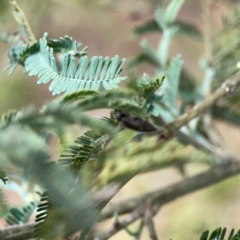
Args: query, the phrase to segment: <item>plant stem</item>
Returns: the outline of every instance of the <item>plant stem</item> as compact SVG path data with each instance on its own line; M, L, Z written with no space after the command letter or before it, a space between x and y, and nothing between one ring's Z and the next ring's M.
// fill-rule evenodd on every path
M221 165L217 165L206 171L195 176L186 178L179 182L162 189L162 188L136 197L108 205L102 212L99 219L102 220L112 217L113 213L117 210L119 215L126 214L131 212L135 210L138 206L142 206L149 201L152 202L152 205L158 204L163 205L168 203L176 199L185 195L201 189L212 185L216 183L224 180L240 173L240 161L238 162L232 162L227 165L223 164ZM143 207L142 211L146 210ZM228 160L231 161L231 159Z
M23 11L20 7L15 0L9 0L9 3L15 7L13 14L15 19L23 29L25 34L27 35L27 44L30 44L36 41L36 39L34 35L27 19Z
M167 58L170 44L171 40L171 29L164 29L162 37L162 39L159 44L158 51L158 57L160 61L162 68L165 69L167 64Z
M208 65L212 63L212 45L211 38L212 40L211 31L211 26L210 15L208 7L208 0L202 0L203 17L204 23L204 38L205 52L205 56L207 60L208 64Z

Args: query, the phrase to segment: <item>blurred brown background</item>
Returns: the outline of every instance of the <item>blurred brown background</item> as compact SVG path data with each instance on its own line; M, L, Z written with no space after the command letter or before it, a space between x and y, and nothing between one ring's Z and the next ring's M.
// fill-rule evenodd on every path
M132 29L146 20L152 18L159 1L155 0L47 0L36 1L18 0L19 5L21 6L29 20L33 30L37 38L42 37L44 32L48 32L50 38L58 38L66 34L83 43L83 46L88 46L88 56L99 55L112 57L116 54L129 60L142 49L138 46L142 38L133 38ZM240 229L240 177L236 177L217 185L181 198L163 207L155 218L155 223L160 239L197 239L203 230L216 228L220 226ZM36 78L31 78L23 74L20 66L10 78L6 73L0 72L0 113L12 109L20 109L31 104L40 107L45 103L53 98L48 89L48 85L37 85ZM181 179L182 177L174 168L147 174L136 177L120 192L116 198L124 198L145 192ZM203 72L198 65L199 58L204 54L203 43L185 37L177 36L170 50L170 56L181 53L184 60L184 65L200 82L203 77ZM216 122L220 133L226 141L227 147L232 151L240 154L240 131L236 127L228 125L222 122ZM179 18L196 23L202 31L201 0L187 0L180 13ZM0 30L10 33L16 31L17 25L11 14L11 7L6 0L0 0ZM221 28L221 15L233 7L231 0L225 1L209 1L214 32ZM7 64L8 59L5 54L8 50L8 45L0 41L0 68L3 69ZM152 45L156 47L161 36L155 33L145 36ZM155 71L150 66L140 65L139 74L146 72L150 74ZM123 231L112 239L132 239ZM192 173L202 170L201 166L190 166L187 172ZM148 234L145 230L142 239L149 239ZM112 224L109 220L106 225ZM11 201L16 203L13 198Z

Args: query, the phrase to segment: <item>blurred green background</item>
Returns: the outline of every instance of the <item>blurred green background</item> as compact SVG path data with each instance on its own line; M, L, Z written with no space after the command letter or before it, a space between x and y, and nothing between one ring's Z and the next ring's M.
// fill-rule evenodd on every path
M83 46L88 46L88 56L100 55L112 57L116 54L129 60L136 54L141 51L139 44L142 38L133 38L132 29L145 21L152 18L159 1L155 0L43 0L18 0L19 4L25 13L37 38L42 37L44 32L48 32L50 38L58 38L65 35L69 35L74 39L83 43ZM221 226L231 228L240 228L240 187L240 177L235 177L217 185L181 198L163 207L154 219L160 239L197 239L205 229L212 229ZM53 98L48 89L48 85L37 85L37 78L29 77L22 72L22 68L18 67L16 72L10 78L7 73L0 72L0 113L12 109L20 109L31 104L40 107L45 103ZM121 190L116 199L124 198L145 192L171 183L179 180L183 177L174 168L142 175L135 178ZM185 66L200 82L203 77L203 72L198 65L199 58L204 54L204 48L201 42L184 37L177 36L170 50L170 56L174 56L179 52L183 57ZM240 153L240 130L221 122L216 122L217 128L226 141L227 148L236 153ZM187 0L180 12L179 18L195 23L202 30L201 0ZM233 7L232 2L240 2L240 1L209 1L214 33L221 29L221 15ZM12 16L12 9L7 0L0 0L0 30L11 33L17 29L17 24ZM6 68L8 60L6 54L9 48L7 44L0 42L0 69ZM157 46L159 39L161 35L155 33L145 36L153 46ZM138 69L140 74L146 72L150 74L154 72L153 68L142 64ZM111 239L131 239L123 230ZM189 166L188 172L196 172L196 166ZM148 234L145 230L142 239L149 239ZM110 220L103 224L104 228L111 224Z

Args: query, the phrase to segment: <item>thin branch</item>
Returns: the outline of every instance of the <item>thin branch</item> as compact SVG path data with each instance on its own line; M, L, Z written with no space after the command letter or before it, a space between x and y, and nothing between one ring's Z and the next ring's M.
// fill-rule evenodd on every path
M163 189L159 189L155 191L144 194L138 197L133 198L114 204L109 205L102 212L100 216L99 220L103 220L109 218L113 216L114 211L118 211L119 215L128 213L133 212L128 216L116 226L112 228L101 234L99 239L107 239L101 237L111 236L126 227L133 222L139 218L143 216L145 210L144 206L150 202L154 212L158 210L159 207L180 197L192 192L203 188L224 180L239 173L240 173L240 161L235 163L235 162L230 162L226 165L217 165L205 172L192 177L189 177L177 183L171 185ZM18 226L7 227L0 229L0 239L5 240L19 240L26 239L32 236L33 227L35 223L30 223ZM118 185L113 191L107 190L109 193L105 199L103 194L98 193L95 198L96 203L102 208L113 196L122 185L123 187L123 183ZM18 238L14 237L17 236Z
M144 219L145 224L148 229L151 240L158 240L157 234L156 231L154 224L153 218L155 214L153 214L151 207L148 207L145 212Z
M210 15L208 5L208 1L206 0L202 0L203 17L204 23L204 36L205 54L206 58L208 62L208 64L211 64L212 60L212 45L211 26Z
M125 230L129 235L134 237L135 240L139 240L141 236L142 231L144 226L144 222L142 218L140 221L140 223L136 231L133 232L133 231L127 228L125 228Z
M25 34L26 34L27 38L27 43L30 44L36 41L36 39L34 35L27 19L23 11L20 7L15 0L9 0L9 3L14 6L14 10L13 15L15 19L23 29Z
M95 239L100 240L106 240L108 239L115 234L121 230L125 228L138 219L143 216L144 212L144 206L139 206L139 207L126 217L122 220L117 223L119 224L115 224L107 230L92 238L88 238L88 240L93 240Z
M161 188L152 192L147 193L133 198L118 202L109 204L101 213L99 219L100 221L108 218L112 217L114 212L117 211L119 215L126 214L133 211L138 206L144 204L148 201L153 201L153 204L159 202L163 205L176 199L187 194L200 189L204 188L238 174L240 173L240 161L238 162L232 162L228 164L217 165L213 167L207 171L192 177L188 177L177 183L175 183L165 188Z
M0 239L3 240L24 240L28 239L33 238L33 233L34 227L36 223L27 223L23 225L18 225L8 226L0 229Z
M138 219L144 215L146 207L150 203L154 212L154 214L158 211L159 207L167 203L187 194L200 189L221 181L240 172L240 162L232 162L227 165L216 166L209 170L203 173L197 175L193 177L187 178L178 183L173 184L168 187L161 189L148 193L136 198L129 199L118 204L119 214L125 214L131 212L128 216L118 223L117 227L113 226L93 238L89 238L89 240L93 240L95 239L102 240L106 240ZM107 216L110 217L113 209L115 211L117 210L116 206L107 212L111 214ZM105 220L107 215L105 211Z

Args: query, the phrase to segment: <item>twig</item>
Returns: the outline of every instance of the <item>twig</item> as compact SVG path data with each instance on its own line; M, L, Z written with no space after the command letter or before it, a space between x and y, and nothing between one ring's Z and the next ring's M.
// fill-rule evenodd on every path
M228 94L231 94L239 84L240 82L240 71L238 71L238 72L224 82L221 87L217 89L214 93L210 95L198 105L196 106L190 111L182 115L176 120L171 123L170 123L165 126L161 130L157 131L160 137L163 138L167 138L172 135L172 133L179 129L190 121L196 117L205 109L210 106L222 97Z
M126 227L125 230L129 235L133 236L135 240L139 240L141 236L142 231L144 226L144 222L142 218L140 222L140 223L136 231L134 231L134 232L130 230Z
M115 234L121 230L125 228L138 219L143 216L144 212L144 206L139 206L139 207L121 221L118 222L118 224L116 224L111 227L107 230L92 238L88 238L88 240L106 240L108 239Z
M210 64L211 66L212 60L212 43L211 28L210 15L209 10L207 4L208 6L207 0L202 0L203 17L204 23L204 36L205 54L205 55L209 65Z
M209 186L213 184L224 180L229 177L233 176L240 173L240 161L238 162L232 162L227 165L217 165L213 167L207 171L199 174L195 176L186 178L178 183L175 183L165 188L161 188L152 192L149 192L140 196L125 200L114 204L109 205L102 211L100 215L99 220L103 220L112 217L114 211L117 211L119 215L126 214L133 211L139 205L146 204L146 201L153 201L153 204L160 203L163 205L176 199L187 194L192 192Z
M30 44L36 41L36 39L34 35L27 19L24 13L20 7L15 0L9 0L9 3L15 7L13 14L15 19L23 29L25 34L26 34L27 38L27 44Z
M18 225L8 226L1 229L0 230L0 239L3 240L24 240L28 239L33 238L33 233L34 227L36 223L27 223L23 225Z
M146 226L148 229L150 237L153 240L158 240L157 234L156 231L154 224L153 218L155 214L153 214L151 207L150 205L146 210L144 217L144 221Z
M187 178L178 183L173 184L168 187L161 189L148 193L136 198L129 199L125 201L120 202L117 206L111 208L111 211L105 212L105 216L101 215L102 219L106 219L106 218L111 216L113 210L115 211L119 209L118 214L125 214L131 212L128 216L118 223L117 227L115 226L110 227L109 229L101 233L95 237L88 240L106 240L144 215L145 208L150 202L153 209L154 207L154 214L158 211L159 207L165 204L189 193L211 185L221 181L240 172L240 162L232 162L227 166L223 165L214 167L206 172L199 174L193 177Z
M235 175L240 173L240 161L238 162L232 162L227 165L217 165L213 167L209 170L205 172L192 177L187 178L177 183L171 185L163 189L159 189L155 191L147 193L138 197L132 198L125 201L122 201L116 204L112 204L107 207L102 212L100 216L99 220L103 220L109 218L113 216L114 211L118 211L118 215L125 214L131 212L133 212L119 223L117 229L116 226L112 228L101 234L99 239L107 239L102 237L115 235L114 234L121 230L139 218L143 216L144 212L144 206L150 201L155 211L161 206L178 198L192 192L209 186L215 183L222 181L227 178ZM19 240L26 239L32 236L33 229L34 223L30 223L18 226L7 227L0 229L0 240ZM117 187L114 191L105 198L99 194L98 195L95 200L98 205L102 207L109 201L119 188ZM121 183L119 186L123 186Z

